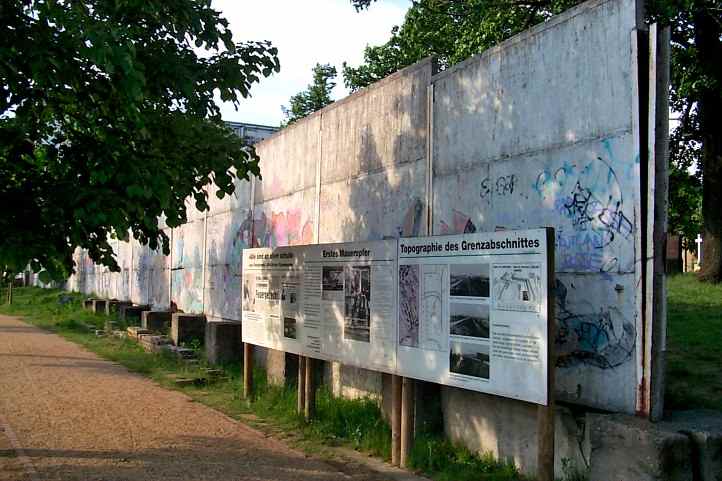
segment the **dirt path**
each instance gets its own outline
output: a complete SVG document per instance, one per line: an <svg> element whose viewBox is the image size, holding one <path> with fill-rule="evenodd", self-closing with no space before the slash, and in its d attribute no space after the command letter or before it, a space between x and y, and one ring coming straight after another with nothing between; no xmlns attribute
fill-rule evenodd
<svg viewBox="0 0 722 481"><path fill-rule="evenodd" d="M308 457L218 412L195 402L181 393L164 389L147 379L129 372L123 367L107 361L56 335L30 326L15 318L0 315L0 481L101 480L290 480L382 480L385 476L363 469L343 473L324 461Z"/></svg>

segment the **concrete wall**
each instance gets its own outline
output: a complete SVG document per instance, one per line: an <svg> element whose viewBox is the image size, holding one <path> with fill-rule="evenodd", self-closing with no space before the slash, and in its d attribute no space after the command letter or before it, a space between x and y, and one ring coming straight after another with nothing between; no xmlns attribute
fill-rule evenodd
<svg viewBox="0 0 722 481"><path fill-rule="evenodd" d="M434 77L433 136L433 233L440 234L553 226L556 230L557 316L559 331L556 341L558 359L557 390L564 399L614 411L634 412L641 360L638 347L642 332L637 283L640 190L639 147L635 141L634 59L631 44L635 15L632 2L601 1L583 5Z"/></svg>
<svg viewBox="0 0 722 481"><path fill-rule="evenodd" d="M235 195L219 200L210 192L210 212L200 213L189 206L189 223L171 231L172 252L169 260L136 244L117 243L121 274L99 273L81 252L76 253L80 273L69 281L71 288L160 306L173 303L186 312L204 312L212 319L240 320L241 248L375 239L549 226L556 228L557 318L557 397L577 405L630 414L639 409L637 397L642 377L642 306L640 136L638 129L637 56L635 49L635 3L630 0L602 0L586 3L437 75L432 59L418 63L316 113L257 144L263 178L238 182ZM472 447L514 459L526 472L536 469L534 406L448 387L440 390L446 434ZM380 373L327 363L326 379L335 392L344 396L383 395L384 383ZM558 458L584 459L575 420L566 410L557 418ZM284 355L260 350L257 359L282 374Z"/></svg>

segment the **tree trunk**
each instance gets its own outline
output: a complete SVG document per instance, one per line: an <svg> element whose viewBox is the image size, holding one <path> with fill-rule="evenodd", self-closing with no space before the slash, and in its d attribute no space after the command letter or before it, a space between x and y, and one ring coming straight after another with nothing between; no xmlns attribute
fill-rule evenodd
<svg viewBox="0 0 722 481"><path fill-rule="evenodd" d="M702 151L702 172L703 196L702 205L703 227L702 266L698 276L700 280L711 282L720 282L722 269L722 124L718 117L722 111L722 43L720 39L722 28L711 7L707 2L700 2L694 16L696 30L695 35L695 43L697 47L697 61L705 76L704 82L698 103L700 126L703 140Z"/></svg>

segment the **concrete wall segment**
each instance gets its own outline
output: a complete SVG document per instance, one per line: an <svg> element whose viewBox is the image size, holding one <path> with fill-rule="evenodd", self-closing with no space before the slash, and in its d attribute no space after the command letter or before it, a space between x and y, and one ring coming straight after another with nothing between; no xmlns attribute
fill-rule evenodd
<svg viewBox="0 0 722 481"><path fill-rule="evenodd" d="M558 364L557 387L566 397L576 390L575 403L634 413L642 329L633 276L637 269L640 212L639 146L634 134L636 60L630 40L635 28L634 1L600 1L586 3L433 77L432 166L433 234L444 234L553 226L557 234L556 270L561 283L571 275L575 282L566 288L570 296L564 310L558 310L558 322L569 327L556 341L564 357ZM587 293L583 305L572 301L579 287Z"/></svg>
<svg viewBox="0 0 722 481"><path fill-rule="evenodd" d="M316 164L320 157L320 148L317 134L321 127L321 121L319 115L309 119L302 120L291 126L292 128L283 129L273 136L273 141L262 142L256 146L257 153L262 160L260 164L261 172L261 179L255 178L255 203L276 199L315 186Z"/></svg>
<svg viewBox="0 0 722 481"><path fill-rule="evenodd" d="M632 92L630 32L634 27L634 7L631 2L602 1L582 4L499 45L450 68L434 77L434 143L438 153L452 151L455 155L436 155L434 170L442 173L455 170L470 162L485 162L544 149L552 150L560 145L631 131L633 102Z"/></svg>

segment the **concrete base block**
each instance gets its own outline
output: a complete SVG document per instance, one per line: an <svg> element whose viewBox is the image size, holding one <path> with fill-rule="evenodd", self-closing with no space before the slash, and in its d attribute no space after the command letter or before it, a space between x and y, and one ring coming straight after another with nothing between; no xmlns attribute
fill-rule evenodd
<svg viewBox="0 0 722 481"><path fill-rule="evenodd" d="M443 416L443 425L446 436L451 440L462 444L471 450L482 453L490 452L497 458L514 463L522 473L533 476L537 475L537 408L534 404L447 386L441 386L441 405ZM557 404L555 420L555 476L563 477L563 462L579 470L585 469L589 458L588 448L585 444L585 416L576 417L567 409ZM620 481L614 478L603 477L599 478L591 477L589 481Z"/></svg>
<svg viewBox="0 0 722 481"><path fill-rule="evenodd" d="M141 315L141 326L146 329L156 332L166 332L169 330L171 323L171 319L172 313L169 311L143 311Z"/></svg>
<svg viewBox="0 0 722 481"><path fill-rule="evenodd" d="M188 343L196 339L202 343L205 338L205 333L206 319L205 315L199 314L173 313L171 323L171 336L173 343L177 346L183 343Z"/></svg>
<svg viewBox="0 0 722 481"><path fill-rule="evenodd" d="M119 307L119 315L121 319L130 324L131 323L140 324L142 312L150 310L150 306L146 305L127 305Z"/></svg>
<svg viewBox="0 0 722 481"><path fill-rule="evenodd" d="M96 313L104 313L106 309L106 307L107 301L103 299L95 299L92 301L92 305L91 310Z"/></svg>
<svg viewBox="0 0 722 481"><path fill-rule="evenodd" d="M664 423L665 426L687 436L692 443L693 468L695 476L693 479L701 481L722 481L722 413L710 410L673 411Z"/></svg>
<svg viewBox="0 0 722 481"><path fill-rule="evenodd" d="M258 346L254 346L253 353L254 363L259 367L265 369L269 383L275 385L284 385L286 381L286 358L284 352Z"/></svg>
<svg viewBox="0 0 722 481"><path fill-rule="evenodd" d="M238 322L222 321L224 322L210 322L206 323L205 332L205 349L208 362L212 364L240 362L242 349L241 348L241 324Z"/></svg>
<svg viewBox="0 0 722 481"><path fill-rule="evenodd" d="M135 339L139 339L140 336L148 334L148 335L152 334L152 332L148 330L138 326L131 326L126 329L128 330L127 331L128 337Z"/></svg>
<svg viewBox="0 0 722 481"><path fill-rule="evenodd" d="M646 420L627 415L617 414L591 414L587 416L590 432L591 454L589 480L637 481L693 481L692 445L688 437L672 430L663 423L653 424Z"/></svg>
<svg viewBox="0 0 722 481"><path fill-rule="evenodd" d="M192 360L196 359L196 352L191 349L170 345L168 346L162 346L161 350L162 349L167 349L171 353L175 355L178 359L185 360Z"/></svg>
<svg viewBox="0 0 722 481"><path fill-rule="evenodd" d="M151 335L147 334L139 335L139 342L144 349L148 352L160 352L167 346L171 344L171 340L165 336Z"/></svg>
<svg viewBox="0 0 722 481"><path fill-rule="evenodd" d="M117 329L117 322L109 318L106 318L104 325L104 327L105 331L109 333Z"/></svg>
<svg viewBox="0 0 722 481"><path fill-rule="evenodd" d="M329 387L334 396L352 399L371 398L371 399L380 400L383 390L383 377L382 373L352 366L345 365L338 362L330 362L324 374L325 381Z"/></svg>
<svg viewBox="0 0 722 481"><path fill-rule="evenodd" d="M93 302L97 299L93 298L88 298L83 301L83 305L84 309L91 310L93 310Z"/></svg>
<svg viewBox="0 0 722 481"><path fill-rule="evenodd" d="M122 306L129 306L133 303L129 301L109 300L106 302L105 311L106 315L110 315L114 313L119 312L119 308Z"/></svg>

